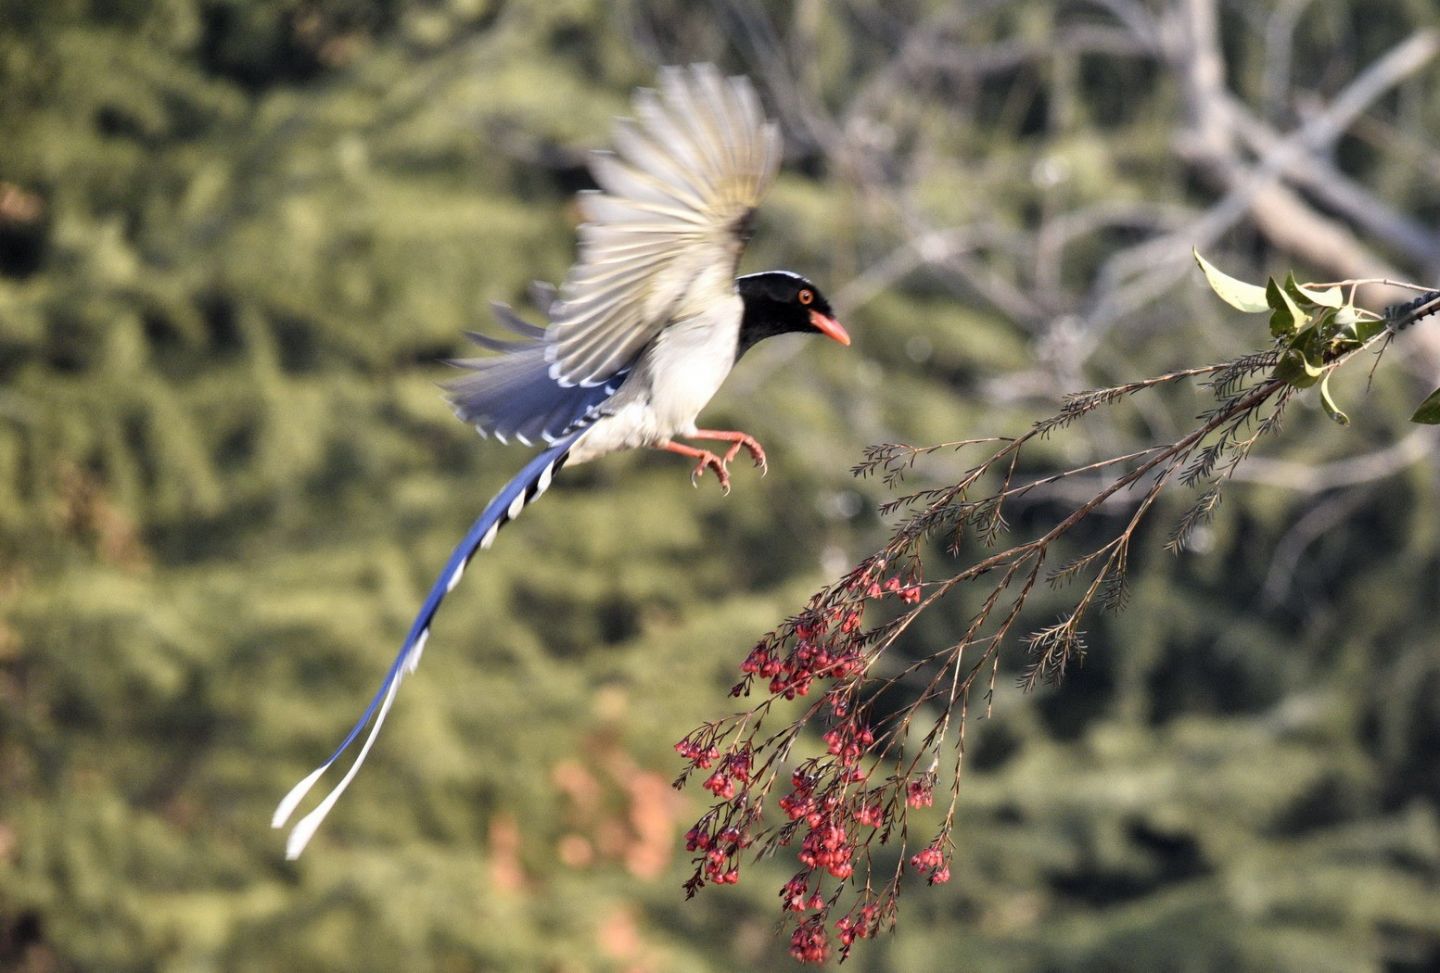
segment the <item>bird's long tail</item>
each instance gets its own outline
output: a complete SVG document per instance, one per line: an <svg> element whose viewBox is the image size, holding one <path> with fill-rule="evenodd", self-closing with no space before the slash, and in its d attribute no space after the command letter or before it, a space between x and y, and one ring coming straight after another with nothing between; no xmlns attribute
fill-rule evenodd
<svg viewBox="0 0 1440 973"><path fill-rule="evenodd" d="M287 840L286 858L296 859L363 764L383 724L403 677L417 668L434 618L445 596L456 587L471 559L480 550L490 546L501 527L513 520L533 500L545 492L582 432L578 430L536 456L493 498L452 553L443 570L427 596L399 652L365 711L334 753L324 763L298 783L279 803L272 820L272 827L283 827L315 782L352 746L367 725L371 727L353 764L330 793L314 809L296 823Z"/></svg>

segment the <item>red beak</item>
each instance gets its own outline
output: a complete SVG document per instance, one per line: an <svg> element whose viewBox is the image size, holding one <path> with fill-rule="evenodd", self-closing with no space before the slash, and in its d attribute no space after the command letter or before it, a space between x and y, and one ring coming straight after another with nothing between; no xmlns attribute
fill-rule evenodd
<svg viewBox="0 0 1440 973"><path fill-rule="evenodd" d="M810 319L812 326L821 333L844 346L848 346L852 343L850 337L846 331L836 320L817 311L810 310Z"/></svg>

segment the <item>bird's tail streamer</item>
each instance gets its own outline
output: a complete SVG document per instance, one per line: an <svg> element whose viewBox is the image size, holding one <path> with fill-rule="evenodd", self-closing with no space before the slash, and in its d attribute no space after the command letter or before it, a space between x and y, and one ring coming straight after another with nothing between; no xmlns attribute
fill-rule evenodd
<svg viewBox="0 0 1440 973"><path fill-rule="evenodd" d="M357 739L367 726L371 727L351 767L321 803L295 824L286 843L287 859L297 859L363 764L384 722L403 677L416 669L429 634L431 624L444 598L456 587L475 553L490 546L500 528L517 517L528 504L546 491L581 433L577 431L534 457L489 503L451 555L424 602L398 654L364 712L332 756L301 781L281 800L272 819L273 828L283 827L311 788Z"/></svg>

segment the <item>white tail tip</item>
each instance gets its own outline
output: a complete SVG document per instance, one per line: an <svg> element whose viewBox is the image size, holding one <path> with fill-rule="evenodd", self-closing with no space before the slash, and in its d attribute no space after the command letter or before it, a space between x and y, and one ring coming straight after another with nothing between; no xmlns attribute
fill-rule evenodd
<svg viewBox="0 0 1440 973"><path fill-rule="evenodd" d="M320 825L363 765L384 722L402 680L397 672L385 696L374 723L355 760L344 776L320 804L296 824L287 840L286 854L287 860L295 860L300 856ZM328 762L299 783L278 806L272 823L277 827L281 826L316 780L329 766Z"/></svg>
<svg viewBox="0 0 1440 973"><path fill-rule="evenodd" d="M332 765L328 762L319 767L294 786L285 796L277 807L272 818L272 828L282 828L308 792L329 767Z"/></svg>

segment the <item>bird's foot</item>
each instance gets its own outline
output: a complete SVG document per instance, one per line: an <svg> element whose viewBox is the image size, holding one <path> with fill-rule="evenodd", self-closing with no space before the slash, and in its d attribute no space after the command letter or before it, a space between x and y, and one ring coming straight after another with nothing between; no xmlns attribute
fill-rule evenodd
<svg viewBox="0 0 1440 973"><path fill-rule="evenodd" d="M752 437L745 435L741 439L737 439L726 453L723 461L728 465L738 454L743 447L750 455L756 468L760 470L763 477L768 471L768 464L765 452L759 443Z"/></svg>
<svg viewBox="0 0 1440 973"><path fill-rule="evenodd" d="M761 470L762 476L768 472L768 464L765 451L754 437L742 432L713 430L698 430L689 438L710 439L730 442L731 444L723 459L725 466L736 457L742 448L749 453L756 467Z"/></svg>
<svg viewBox="0 0 1440 973"><path fill-rule="evenodd" d="M730 492L730 478L727 465L728 459L723 459L712 452L684 444L671 441L656 444L658 448L698 460L691 474L692 485L697 486L707 469L714 471L725 495Z"/></svg>
<svg viewBox="0 0 1440 973"><path fill-rule="evenodd" d="M723 495L728 495L731 490L730 478L727 465L729 457L722 459L714 453L702 450L699 461L692 471L691 477L692 485L698 487L707 469L713 469L722 489Z"/></svg>

